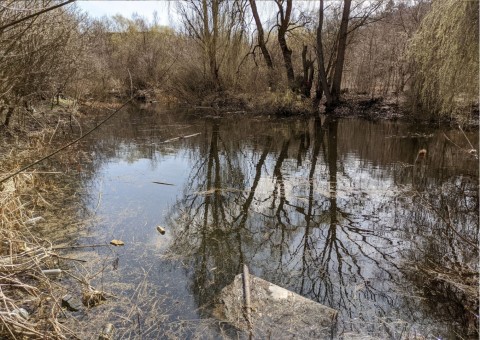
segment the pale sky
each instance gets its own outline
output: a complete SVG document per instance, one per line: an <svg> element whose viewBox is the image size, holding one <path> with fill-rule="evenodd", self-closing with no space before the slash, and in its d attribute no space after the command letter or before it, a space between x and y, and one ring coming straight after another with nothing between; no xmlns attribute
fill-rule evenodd
<svg viewBox="0 0 480 340"><path fill-rule="evenodd" d="M112 16L116 14L120 14L125 17L130 18L133 13L137 13L141 16L146 17L150 22L153 18L153 12L157 11L160 25L174 26L180 21L176 18L175 9L175 1L161 0L162 1L153 0L147 1L129 0L120 1L106 0L102 1L94 0L80 0L75 2L78 7L89 14L90 17L100 18L103 16ZM275 4L271 1L259 1L257 4L261 18L266 20L272 17L271 13L276 13L276 9ZM296 7L310 10L318 5L317 1L305 0L295 1Z"/></svg>
<svg viewBox="0 0 480 340"><path fill-rule="evenodd" d="M153 12L157 11L160 25L167 25L172 26L174 22L173 16L174 14L174 3L171 1L106 1L77 1L76 4L79 8L88 13L91 17L100 18L105 15L108 16L112 16L116 14L120 14L128 18L130 18L133 13L137 13L141 16L145 17L149 20L153 20Z"/></svg>

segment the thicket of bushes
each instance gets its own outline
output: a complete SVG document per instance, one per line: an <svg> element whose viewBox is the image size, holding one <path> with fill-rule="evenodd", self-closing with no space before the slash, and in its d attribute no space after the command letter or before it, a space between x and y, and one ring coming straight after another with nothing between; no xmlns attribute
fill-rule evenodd
<svg viewBox="0 0 480 340"><path fill-rule="evenodd" d="M237 109L259 109L280 103L287 112L287 106L312 107L298 102L313 98L316 106L325 92L318 77L318 22L322 17L321 40L327 84L332 86L340 51L340 28L346 5L350 4L346 38L346 50L342 81L343 92L372 97L410 98L410 108L416 108L418 114L466 118L471 115L472 105L478 104L478 2L463 2L459 7L454 0L440 0L432 6L428 0L415 0L410 2L381 0L365 3L350 0L328 3L322 13L315 7L286 0L274 2L261 13L263 27L253 25L252 10L253 1L189 1L177 3L175 9L181 19L176 28L161 26L157 20L150 21L135 15L130 18L119 16L95 20L82 13L73 5L64 6L10 26L4 27L33 12L60 3L56 1L31 0L23 2L14 1L0 8L0 77L0 122L7 126L17 111L33 111L32 104L40 100L58 101L64 95L75 101L91 98L105 100L112 96L123 97L135 96L141 99L174 99L181 103L216 106L220 102L248 103ZM266 61L261 42L271 58L271 65ZM285 55L291 53L291 73ZM280 39L285 28L283 45Z"/></svg>

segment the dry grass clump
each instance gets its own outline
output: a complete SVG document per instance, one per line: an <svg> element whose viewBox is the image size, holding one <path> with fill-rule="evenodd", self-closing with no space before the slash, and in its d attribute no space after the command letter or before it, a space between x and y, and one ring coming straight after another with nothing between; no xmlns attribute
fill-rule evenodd
<svg viewBox="0 0 480 340"><path fill-rule="evenodd" d="M28 209L32 204L33 197L19 194L32 184L34 174L22 175L18 176L3 183L0 193L0 283L0 338L67 338L70 332L59 321L58 317L61 310L60 300L65 289L56 287L51 278L47 277L42 270L55 266L56 260L51 244L34 236L29 230L38 219L32 216Z"/></svg>
<svg viewBox="0 0 480 340"><path fill-rule="evenodd" d="M479 278L478 269L473 268L473 266L465 263L452 263L440 265L431 261L416 266L418 271L417 275L420 274L429 289L429 294L441 299L445 297L452 301L454 301L464 309L465 315L464 323L467 328L467 333L472 336L478 336L478 310L479 306L478 301L478 290Z"/></svg>
<svg viewBox="0 0 480 340"><path fill-rule="evenodd" d="M56 277L45 273L46 269L59 269L64 272L60 262L61 256L55 253L51 243L39 237L41 228L46 229L64 224L74 224L78 216L72 211L66 212L68 202L74 195L78 195L78 188L65 180L69 177L62 175L78 156L78 151L66 153L55 159L55 169L47 164L28 170L0 183L0 338L10 339L63 339L75 337L73 333L62 323L66 315L61 306L62 297L67 293L67 287L60 285ZM55 140L61 138L61 132L69 126L70 114L58 112L54 114L39 115L35 120L24 125L18 120L14 120L11 127L0 129L0 160L0 180L15 170L38 159L50 149L55 147Z"/></svg>
<svg viewBox="0 0 480 340"><path fill-rule="evenodd" d="M265 92L251 103L254 112L283 116L309 114L316 111L315 110L311 100L307 98L304 98L300 95L296 94L289 90L283 90L285 91L269 92Z"/></svg>
<svg viewBox="0 0 480 340"><path fill-rule="evenodd" d="M438 191L431 191L427 193L415 193L416 202L424 209L413 214L413 221L417 228L407 231L416 233L411 248L405 251L406 258L403 265L404 272L407 276L420 290L426 298L425 307L441 317L455 317L468 337L478 337L479 280L478 263L478 197L476 191L478 187L477 179L470 179L466 176L459 185L460 180L454 184L445 182Z"/></svg>

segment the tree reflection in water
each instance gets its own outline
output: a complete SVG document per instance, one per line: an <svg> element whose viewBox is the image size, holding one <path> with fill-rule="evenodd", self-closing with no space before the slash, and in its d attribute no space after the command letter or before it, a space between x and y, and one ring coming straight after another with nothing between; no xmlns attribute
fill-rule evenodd
<svg viewBox="0 0 480 340"><path fill-rule="evenodd" d="M451 173L451 168L431 169L427 163L412 167L417 145L411 140L390 141L375 145L360 145L349 139L347 131L338 132L339 121L319 118L274 127L268 132L257 128L253 142L243 141L214 120L206 124L203 144L191 155L195 160L184 194L171 211L169 222L175 233L170 252L181 256L188 264L192 291L199 307L210 306L218 292L240 272L242 263L247 263L254 274L339 310L338 335L353 332L378 336L399 337L418 332L423 335L463 331L461 325L457 329L441 328L433 319L447 314L431 316L431 304L423 301L422 280L409 267L415 257L428 258L460 251L461 245L442 241L446 226L436 230L427 228L438 221L439 217L419 203L414 193L426 193L434 187L450 184L468 188L471 197L462 193L449 196L451 207L470 206L467 218L462 210L449 210L456 223L466 227L458 232L471 238L478 229L478 212L478 197L474 188L479 179L472 176L466 181ZM364 156L378 149L382 166L368 162ZM438 145L430 145L436 161L453 162L445 152L436 155ZM360 136L363 143L374 142L377 135ZM436 196L431 204L441 210L442 196ZM440 237L433 244L428 236L429 231ZM462 310L449 319L460 320ZM470 260L479 257L475 250L470 256ZM432 202L431 197L423 197L424 202ZM360 134L354 130L352 140ZM463 197L464 203L457 203L459 197ZM441 176L431 174L441 170Z"/></svg>

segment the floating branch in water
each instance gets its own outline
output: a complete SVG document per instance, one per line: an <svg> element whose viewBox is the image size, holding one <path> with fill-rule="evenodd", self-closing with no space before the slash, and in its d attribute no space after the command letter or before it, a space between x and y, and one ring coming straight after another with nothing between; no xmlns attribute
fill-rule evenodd
<svg viewBox="0 0 480 340"><path fill-rule="evenodd" d="M214 188L204 191L197 191L192 194L199 195L208 195L213 194L217 192L244 192L247 190L243 190L232 188Z"/></svg>
<svg viewBox="0 0 480 340"><path fill-rule="evenodd" d="M174 184L163 182L153 181L152 183L161 185L174 186L175 186Z"/></svg>
<svg viewBox="0 0 480 340"><path fill-rule="evenodd" d="M197 133L193 134L184 136L181 136L169 139L162 142L161 143L161 144L175 141L179 140L184 139L190 138L201 134L202 133Z"/></svg>

